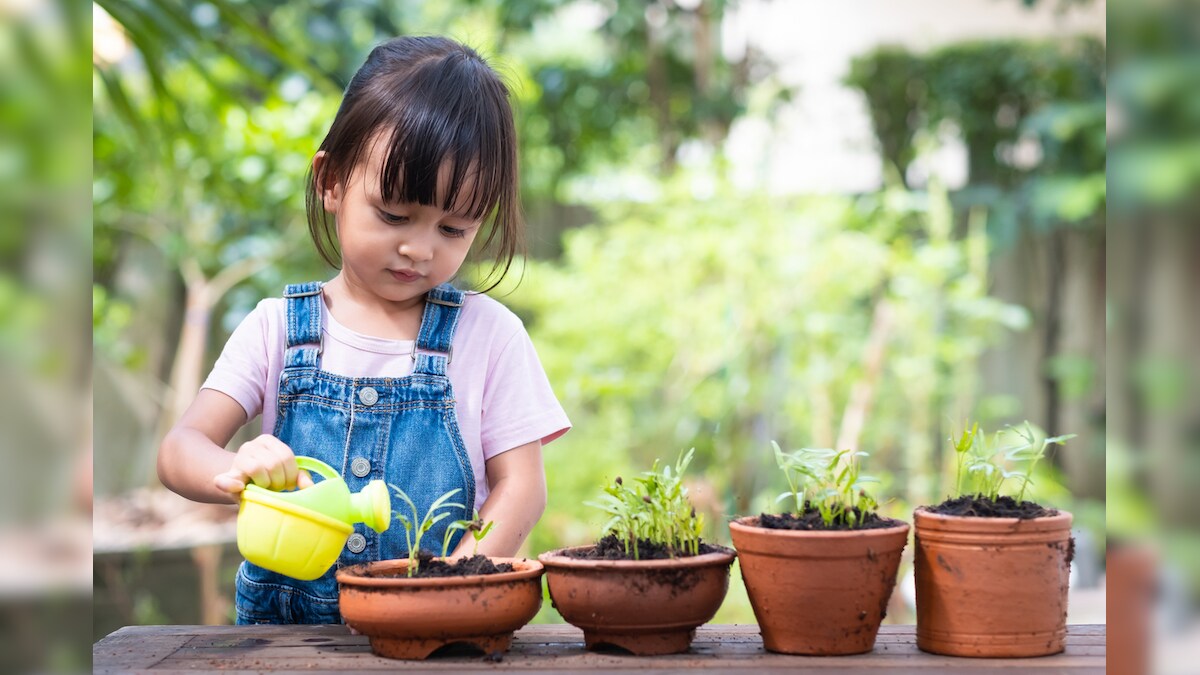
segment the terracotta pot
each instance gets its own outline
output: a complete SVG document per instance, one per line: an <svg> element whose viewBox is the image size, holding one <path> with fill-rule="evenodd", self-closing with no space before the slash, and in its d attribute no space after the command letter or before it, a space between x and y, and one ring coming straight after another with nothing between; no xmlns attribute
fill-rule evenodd
<svg viewBox="0 0 1200 675"><path fill-rule="evenodd" d="M542 595L540 578L545 571L540 563L523 559L491 558L496 563L513 563L514 571L489 575L433 578L406 578L407 560L389 560L347 567L337 571L341 614L348 625L369 638L372 651L381 656L400 659L423 659L442 646L453 643L469 643L488 653L508 651L514 631L532 619L541 606ZM366 576L393 573L396 577Z"/></svg>
<svg viewBox="0 0 1200 675"><path fill-rule="evenodd" d="M1155 645L1154 632L1155 625L1154 612L1160 582L1158 572L1159 562L1157 553L1143 543L1124 545L1110 541L1106 552L1105 575L1105 588L1107 601L1106 664L1113 672L1131 675L1144 675L1152 671L1151 648Z"/></svg>
<svg viewBox="0 0 1200 675"><path fill-rule="evenodd" d="M721 551L674 559L633 561L589 560L569 557L563 552L591 547L576 547L547 552L538 557L544 566L552 603L565 620L583 630L587 648L592 649L602 644L617 646L637 655L653 655L686 652L689 648L696 628L712 618L720 606L728 590L729 572L736 553L720 546Z"/></svg>
<svg viewBox="0 0 1200 675"><path fill-rule="evenodd" d="M1071 514L1061 511L1055 516L1032 519L943 516L919 507L915 512L915 571L918 647L924 651L955 656L984 657L1029 657L1061 653L1065 645L1069 570L1073 544L1070 536Z"/></svg>
<svg viewBox="0 0 1200 675"><path fill-rule="evenodd" d="M907 542L909 525L900 521L893 527L864 530L832 531L807 531L760 528L758 517L747 517L730 522L731 535L739 556L743 580L767 650L780 653L814 655L846 655L871 651L893 589L903 549Z"/></svg>

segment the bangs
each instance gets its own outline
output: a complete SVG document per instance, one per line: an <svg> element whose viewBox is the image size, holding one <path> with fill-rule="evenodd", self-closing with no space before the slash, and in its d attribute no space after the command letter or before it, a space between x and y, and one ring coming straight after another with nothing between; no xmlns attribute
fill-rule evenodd
<svg viewBox="0 0 1200 675"><path fill-rule="evenodd" d="M400 82L390 93L396 98L386 109L403 112L397 118L378 119L378 129L391 125L392 134L380 136L388 145L379 178L380 194L387 203L410 202L434 206L471 220L481 220L491 214L503 197L506 187L514 183L515 151L506 146L504 128L512 124L505 91L481 89L479 74L470 72L484 65L451 53L438 61L428 62Z"/></svg>

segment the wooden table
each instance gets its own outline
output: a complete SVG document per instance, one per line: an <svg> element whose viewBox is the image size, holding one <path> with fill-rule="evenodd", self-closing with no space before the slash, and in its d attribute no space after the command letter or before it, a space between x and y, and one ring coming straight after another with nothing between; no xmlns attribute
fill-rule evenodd
<svg viewBox="0 0 1200 675"><path fill-rule="evenodd" d="M636 672L646 675L689 671L775 673L821 670L841 674L886 672L923 675L929 671L948 673L1010 673L1032 671L1042 674L1077 674L1105 672L1105 625L1070 625L1065 653L1049 657L1007 660L954 658L922 653L916 648L914 626L882 626L873 653L842 657L805 657L774 654L764 651L756 625L706 625L699 629L689 654L638 658L618 651L590 652L584 650L581 631L569 625L529 625L517 632L511 650L497 662L465 647L450 646L424 662L395 661L371 654L366 636L350 635L346 627L334 625L298 626L136 626L119 629L93 645L93 666L96 673L160 672L208 670L271 672L325 672L394 671L440 673L492 670L565 673Z"/></svg>

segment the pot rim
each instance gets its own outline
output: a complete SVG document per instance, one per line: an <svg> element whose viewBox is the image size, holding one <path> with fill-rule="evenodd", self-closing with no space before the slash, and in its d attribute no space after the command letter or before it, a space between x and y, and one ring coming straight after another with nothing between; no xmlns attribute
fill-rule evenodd
<svg viewBox="0 0 1200 675"><path fill-rule="evenodd" d="M348 566L338 570L335 576L339 585L355 587L406 589L431 588L478 585L492 585L538 578L544 574L544 567L539 561L526 558L500 557L488 557L494 563L512 563L515 569L510 572L501 572L493 574L443 577L410 578L406 577L369 577L362 574L366 569L383 567L394 568L401 571L407 569L408 558L383 560ZM457 557L443 558L438 557L434 560L457 560Z"/></svg>
<svg viewBox="0 0 1200 675"><path fill-rule="evenodd" d="M730 530L741 530L749 533L792 538L853 539L888 536L907 532L911 527L908 522L892 518L896 525L889 527L852 530L789 530L763 527L759 525L752 525L745 521L758 520L759 516L746 516L729 521Z"/></svg>
<svg viewBox="0 0 1200 675"><path fill-rule="evenodd" d="M713 544L705 544L721 550L693 556L677 558L646 560L608 560L575 558L565 555L564 551L591 548L594 544L565 547L545 552L538 556L538 560L548 569L558 568L563 569L610 569L630 571L700 567L731 564L737 555L735 550L724 546Z"/></svg>
<svg viewBox="0 0 1200 675"><path fill-rule="evenodd" d="M914 511L914 522L917 527L924 529L980 529L1002 531L1010 531L1018 528L1028 531L1068 529L1073 521L1073 513L1062 509L1056 509L1056 514L1032 518L964 516L933 513L928 506L918 506Z"/></svg>

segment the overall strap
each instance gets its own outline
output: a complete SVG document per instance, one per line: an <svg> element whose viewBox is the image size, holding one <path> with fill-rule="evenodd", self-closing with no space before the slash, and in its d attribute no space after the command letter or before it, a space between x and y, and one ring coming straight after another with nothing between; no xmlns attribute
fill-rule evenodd
<svg viewBox="0 0 1200 675"><path fill-rule="evenodd" d="M323 344L321 326L322 282L308 282L301 284L289 284L285 289L284 296L286 303L287 331L287 346L285 362L285 369L296 368L314 368L318 366Z"/></svg>
<svg viewBox="0 0 1200 675"><path fill-rule="evenodd" d="M445 375L446 367L452 358L452 343L462 305L466 294L448 284L442 284L428 292L419 334L414 344L412 355L415 360L414 373Z"/></svg>

